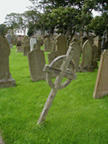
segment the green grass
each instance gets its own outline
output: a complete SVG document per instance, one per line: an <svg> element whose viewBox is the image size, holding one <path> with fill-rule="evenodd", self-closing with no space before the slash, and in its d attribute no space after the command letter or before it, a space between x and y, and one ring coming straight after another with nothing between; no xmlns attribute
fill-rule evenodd
<svg viewBox="0 0 108 144"><path fill-rule="evenodd" d="M15 46L12 50L10 57L10 69L12 76L16 81L17 86L12 88L0 89L0 130L2 133L3 138L6 144L108 144L108 98L107 96L101 99L93 100L93 94L97 73L97 69L95 72L87 73L77 73L77 79L71 82L69 86L62 90L58 91L51 108L46 119L45 123L39 126L36 125L41 112L45 102L51 89L48 85L46 81L31 82L30 75L28 67L28 62L27 57L23 56L22 53L16 53L16 49Z"/></svg>

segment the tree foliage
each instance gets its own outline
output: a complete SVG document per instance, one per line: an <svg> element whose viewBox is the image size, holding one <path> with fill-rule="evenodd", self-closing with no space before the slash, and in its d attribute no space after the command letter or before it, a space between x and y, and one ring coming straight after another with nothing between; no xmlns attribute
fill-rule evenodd
<svg viewBox="0 0 108 144"><path fill-rule="evenodd" d="M3 36L5 36L6 32L7 34L8 29L5 24L0 24L0 34Z"/></svg>

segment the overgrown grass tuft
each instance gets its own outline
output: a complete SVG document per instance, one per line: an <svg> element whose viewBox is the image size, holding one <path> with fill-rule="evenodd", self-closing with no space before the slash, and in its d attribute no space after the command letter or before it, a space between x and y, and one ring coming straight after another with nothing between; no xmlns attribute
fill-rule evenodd
<svg viewBox="0 0 108 144"><path fill-rule="evenodd" d="M27 57L23 56L22 53L16 53L16 46L12 50L10 58L10 69L12 76L16 81L17 86L12 88L0 89L0 128L3 137L6 144L108 144L108 98L107 96L101 99L93 100L93 93L96 79L97 71L93 72L81 73L77 73L77 79L71 82L69 86L62 90L58 91L48 115L44 124L38 126L36 125L40 114L42 110L49 93L51 89L48 85L46 81L31 82L30 76Z"/></svg>

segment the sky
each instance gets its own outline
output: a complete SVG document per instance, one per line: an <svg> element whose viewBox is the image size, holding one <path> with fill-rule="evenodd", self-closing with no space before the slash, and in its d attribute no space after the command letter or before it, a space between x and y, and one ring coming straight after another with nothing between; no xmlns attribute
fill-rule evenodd
<svg viewBox="0 0 108 144"><path fill-rule="evenodd" d="M27 7L31 5L31 2L28 0L1 0L0 3L0 24L4 23L5 19L5 17L6 15L14 12L15 13L22 13L27 10L29 9Z"/></svg>
<svg viewBox="0 0 108 144"><path fill-rule="evenodd" d="M31 2L28 0L1 0L0 5L0 24L4 23L6 15L14 12L15 13L22 13L27 10L29 9L27 7L31 5ZM93 11L94 16L98 15L98 13L94 12Z"/></svg>

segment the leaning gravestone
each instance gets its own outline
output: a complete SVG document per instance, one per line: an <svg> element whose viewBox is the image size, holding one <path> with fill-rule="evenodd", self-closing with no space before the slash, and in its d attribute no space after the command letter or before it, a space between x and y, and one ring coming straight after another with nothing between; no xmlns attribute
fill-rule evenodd
<svg viewBox="0 0 108 144"><path fill-rule="evenodd" d="M100 64L98 72L97 77L95 88L93 96L93 98L100 98L106 95L108 95L108 50L104 50L104 51L101 56Z"/></svg>
<svg viewBox="0 0 108 144"><path fill-rule="evenodd" d="M45 65L44 70L46 73L46 79L50 87L52 88L50 93L45 104L38 121L37 124L38 125L43 122L45 121L43 120L45 120L50 108L55 97L58 90L61 89L65 88L73 79L76 79L75 70L74 72L75 68L73 61L72 63L73 51L73 47L70 47L67 52L66 55L64 55L60 56L55 59L54 60L49 66ZM52 66L56 64L54 63L56 63L61 59L62 59L62 63L59 69L57 68L55 68ZM55 74L56 72L56 76L57 74L54 84L51 79L51 74ZM64 77L68 78L67 79L63 84L62 82L63 77ZM71 69L68 68L71 63Z"/></svg>
<svg viewBox="0 0 108 144"><path fill-rule="evenodd" d="M89 41L90 40L86 40L83 45L82 54L82 61L80 67L82 72L83 71L84 72L89 71L93 71L92 64L92 47Z"/></svg>
<svg viewBox="0 0 108 144"><path fill-rule="evenodd" d="M36 38L30 38L30 50L31 52L34 48L35 43L36 45Z"/></svg>
<svg viewBox="0 0 108 144"><path fill-rule="evenodd" d="M36 81L40 80L45 79L45 72L43 72L43 70L45 63L44 51L35 49L33 50L32 51L28 53L28 60L29 66L30 76L32 81Z"/></svg>
<svg viewBox="0 0 108 144"><path fill-rule="evenodd" d="M11 78L11 75L9 71L9 62L10 48L7 40L1 36L0 37L0 88L13 87L15 86L15 80Z"/></svg>
<svg viewBox="0 0 108 144"><path fill-rule="evenodd" d="M30 41L28 37L26 35L23 40L23 45L22 43L23 51L23 55L26 56L27 56L27 54L30 50Z"/></svg>
<svg viewBox="0 0 108 144"><path fill-rule="evenodd" d="M79 46L76 42L72 42L70 45L70 47L73 47L74 48L73 55L73 59L75 63L76 69L76 71L78 71L80 58L81 53L81 49L80 44Z"/></svg>

